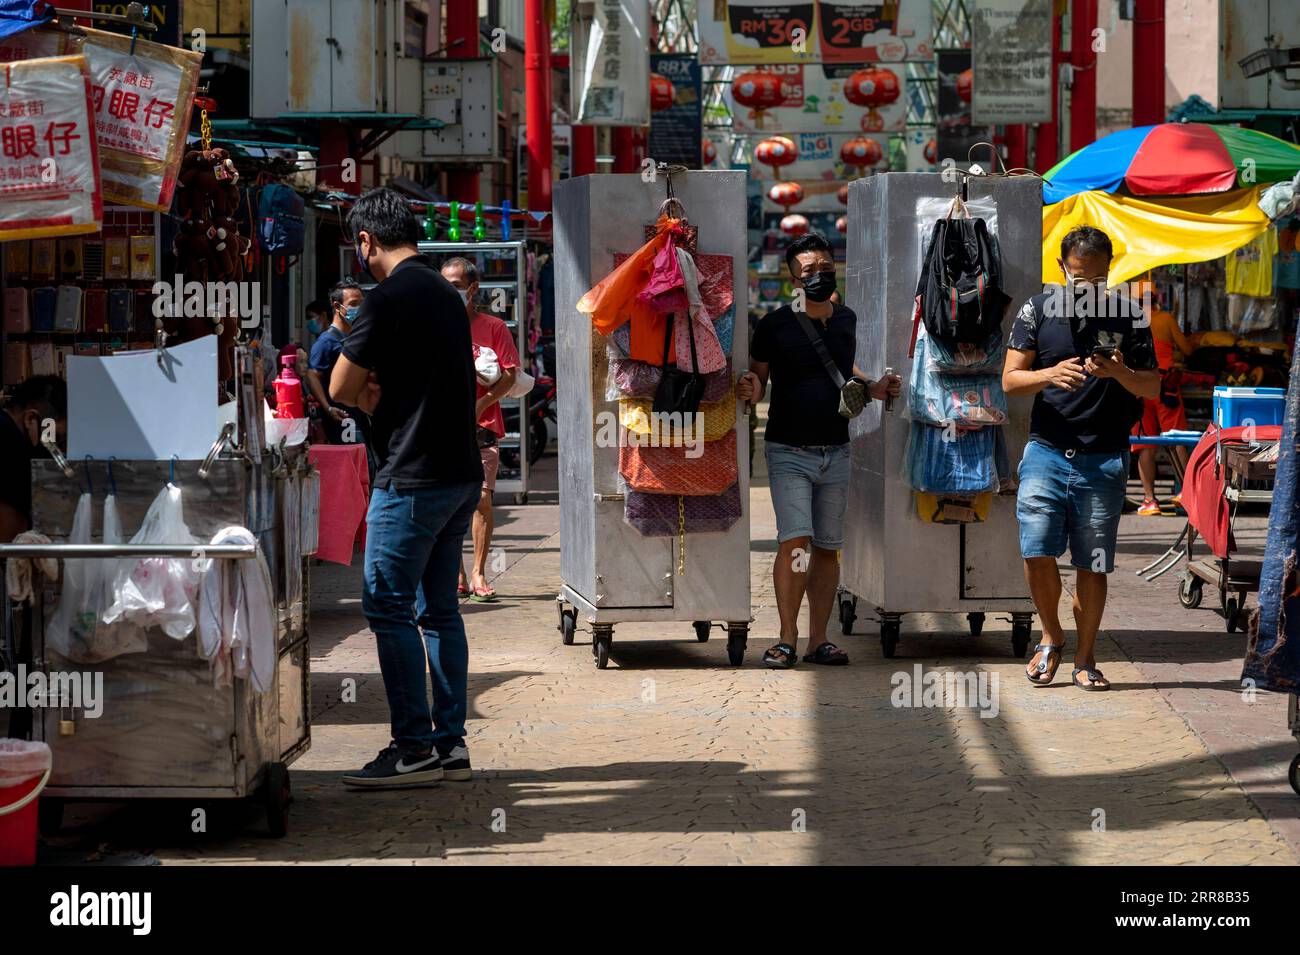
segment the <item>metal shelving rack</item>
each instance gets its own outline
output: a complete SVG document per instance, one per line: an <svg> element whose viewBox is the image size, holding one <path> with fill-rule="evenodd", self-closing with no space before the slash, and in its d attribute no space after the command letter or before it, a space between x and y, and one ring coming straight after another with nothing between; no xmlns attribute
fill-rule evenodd
<svg viewBox="0 0 1300 955"><path fill-rule="evenodd" d="M459 256L475 262L479 269L481 294L488 295L490 305L493 290L502 289L512 294L512 300L507 302L504 314L493 312L503 319L514 335L522 369L528 371L526 242L520 241L448 242L440 241L422 241L418 244L419 252L429 254L437 267L448 258ZM516 503L523 503L527 497L529 473L526 432L528 396L515 399L504 399L501 404L516 403L519 411L515 430L507 432L499 443L503 450L516 452L518 467L507 468L504 457L496 486L497 493L513 493ZM487 267L487 261L513 258L513 279L502 278L500 269Z"/></svg>

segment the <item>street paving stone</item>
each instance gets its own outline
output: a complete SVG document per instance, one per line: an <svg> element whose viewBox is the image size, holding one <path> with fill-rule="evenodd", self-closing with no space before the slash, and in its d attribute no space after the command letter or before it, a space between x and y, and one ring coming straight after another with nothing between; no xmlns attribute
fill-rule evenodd
<svg viewBox="0 0 1300 955"><path fill-rule="evenodd" d="M195 839L153 837L152 850L164 863L605 864L876 863L905 864L1295 864L1300 861L1300 801L1286 784L1285 771L1296 745L1285 724L1285 699L1264 692L1248 702L1239 684L1243 636L1227 634L1213 609L1183 610L1176 601L1177 573L1148 584L1133 574L1178 532L1177 519L1124 517L1119 563L1097 656L1115 689L1090 695L1069 686L1069 654L1052 688L1032 688L1009 651L1009 622L990 615L982 637L971 639L960 617L909 616L895 660L883 659L869 608L861 608L854 636L832 635L853 657L849 667L766 671L757 661L777 630L770 577L774 524L767 489L758 482L752 492L754 626L745 667L727 666L724 638L698 644L688 624L617 626L610 669L596 670L585 630L569 648L558 639L554 596L559 585L558 510L554 504L499 508L498 539L507 564L494 578L500 602L463 605L471 644L469 741L475 780L396 792L353 792L341 786L339 773L362 765L388 742L387 711L373 640L359 613L359 568L316 567L313 579L313 747L292 768L295 802L286 839L259 837L256 820ZM997 675L999 711L995 719L953 708L894 708L890 677L917 664L930 669ZM1244 546L1261 543L1265 521L1255 517L1239 533ZM346 678L356 680L355 702L343 701Z"/></svg>

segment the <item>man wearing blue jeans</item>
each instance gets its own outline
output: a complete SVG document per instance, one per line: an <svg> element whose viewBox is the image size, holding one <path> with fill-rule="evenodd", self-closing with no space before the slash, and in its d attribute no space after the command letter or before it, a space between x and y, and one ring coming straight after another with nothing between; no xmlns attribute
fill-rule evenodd
<svg viewBox="0 0 1300 955"><path fill-rule="evenodd" d="M1105 691L1111 686L1096 665L1094 648L1107 596L1107 576L1114 568L1116 540L1129 470L1129 432L1142 413L1142 398L1156 398L1161 384L1148 320L1135 302L1105 288L1112 255L1111 239L1101 230L1085 226L1072 230L1062 241L1059 263L1066 283L1030 298L1013 323L1002 379L1006 395L1034 395L1029 441L1020 465L1017 513L1026 577L1044 633L1025 674L1034 686L1050 685L1063 656L1064 636L1058 613L1062 584L1057 562L1068 546L1077 578L1073 604L1077 641L1072 682L1085 691Z"/></svg>
<svg viewBox="0 0 1300 955"><path fill-rule="evenodd" d="M471 778L465 734L468 647L455 589L463 544L484 478L475 433L476 382L469 327L463 303L455 289L417 252L420 229L406 199L388 189L375 189L358 198L347 219L362 270L379 282L361 305L330 378L331 398L370 413L378 468L367 516L363 609L375 637L391 718L391 743L360 771L343 775L346 785L383 788ZM426 663L433 682L432 706L427 692Z"/></svg>
<svg viewBox="0 0 1300 955"><path fill-rule="evenodd" d="M813 332L843 379L867 380L854 365L857 319L851 310L832 301L837 282L831 249L824 237L812 232L794 240L787 248L786 259L796 291L796 303L775 309L757 322L752 339L750 369L738 382L738 397L757 403L771 378L773 390L765 433L765 451L779 543L773 574L781 630L779 642L764 653L764 664L773 669L793 668L797 660L798 616L806 594L809 608L809 637L804 662L825 665L847 665L848 655L825 637L838 583L840 551L850 469L848 419L839 413L840 389L808 332ZM900 392L901 378L892 376L867 384L868 395L878 400ZM806 330L800 319L811 322Z"/></svg>

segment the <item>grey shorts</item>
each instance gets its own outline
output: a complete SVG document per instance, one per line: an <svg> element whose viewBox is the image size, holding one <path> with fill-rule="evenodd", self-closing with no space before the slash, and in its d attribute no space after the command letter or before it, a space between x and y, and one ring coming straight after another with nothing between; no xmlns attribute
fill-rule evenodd
<svg viewBox="0 0 1300 955"><path fill-rule="evenodd" d="M803 447L767 442L765 448L770 487L780 542L802 537L811 537L814 545L825 550L839 550L843 541L843 520L846 507L851 458L849 445Z"/></svg>

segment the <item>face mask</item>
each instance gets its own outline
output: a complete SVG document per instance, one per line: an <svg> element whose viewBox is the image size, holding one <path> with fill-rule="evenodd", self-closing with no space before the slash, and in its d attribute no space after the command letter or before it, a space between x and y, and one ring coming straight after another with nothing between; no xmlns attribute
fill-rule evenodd
<svg viewBox="0 0 1300 955"><path fill-rule="evenodd" d="M469 299L468 291L460 289L456 289L457 292L461 299L464 304L468 307Z"/></svg>
<svg viewBox="0 0 1300 955"><path fill-rule="evenodd" d="M362 256L360 240L354 246L356 258L364 275L374 281L374 277L370 270L367 257Z"/></svg>
<svg viewBox="0 0 1300 955"><path fill-rule="evenodd" d="M354 323L359 310L359 306L354 306L346 309L344 319L350 325Z"/></svg>
<svg viewBox="0 0 1300 955"><path fill-rule="evenodd" d="M836 276L834 271L818 272L815 276L803 280L803 288L808 299L815 302L825 302L836 292Z"/></svg>
<svg viewBox="0 0 1300 955"><path fill-rule="evenodd" d="M308 320L307 324L307 328L310 334L315 335L319 335L321 330L319 321L314 318Z"/></svg>

